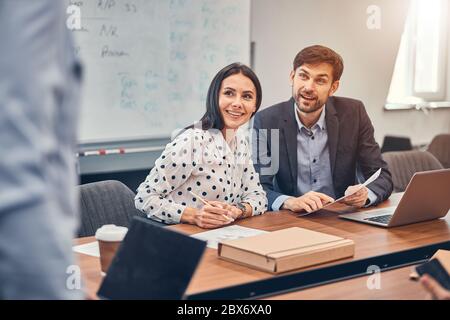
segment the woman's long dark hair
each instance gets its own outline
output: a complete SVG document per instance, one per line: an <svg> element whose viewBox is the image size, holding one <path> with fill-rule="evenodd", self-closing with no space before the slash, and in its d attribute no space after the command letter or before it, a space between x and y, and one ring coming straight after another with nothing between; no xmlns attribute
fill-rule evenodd
<svg viewBox="0 0 450 320"><path fill-rule="evenodd" d="M206 111L200 120L201 126L203 130L214 129L222 130L224 127L224 122L219 107L219 96L221 85L224 79L232 75L241 73L252 81L256 90L256 108L252 116L257 112L261 104L262 98L262 92L259 80L254 72L247 66L238 62L229 65L220 70L213 79L209 87L206 102ZM192 128L195 126L193 125L186 128L187 129Z"/></svg>

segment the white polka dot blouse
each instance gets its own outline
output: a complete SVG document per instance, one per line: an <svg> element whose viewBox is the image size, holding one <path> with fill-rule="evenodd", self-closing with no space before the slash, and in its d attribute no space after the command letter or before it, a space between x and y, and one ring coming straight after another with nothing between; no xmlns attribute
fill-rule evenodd
<svg viewBox="0 0 450 320"><path fill-rule="evenodd" d="M232 205L242 202L250 204L254 215L258 215L267 211L267 202L266 195L260 183L258 173L255 172L251 158L248 136L238 130L235 137L228 146L220 130L203 130L195 128L186 130L167 145L161 156L156 160L154 168L150 172L145 181L138 187L135 202L136 208L145 213L148 217L158 221L170 224L179 223L182 213L186 207L201 208L204 204L189 192L190 191L208 201L214 200L226 202Z"/></svg>

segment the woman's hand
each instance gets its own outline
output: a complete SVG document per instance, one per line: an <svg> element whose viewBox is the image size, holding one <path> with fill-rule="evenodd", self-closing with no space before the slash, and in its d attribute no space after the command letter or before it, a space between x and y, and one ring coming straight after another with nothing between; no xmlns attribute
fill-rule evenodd
<svg viewBox="0 0 450 320"><path fill-rule="evenodd" d="M218 207L228 211L229 213L228 217L229 216L233 221L229 221L232 222L235 220L242 217L243 213L241 209L240 209L235 206L229 204L225 202L215 201L209 201L208 203L216 207Z"/></svg>
<svg viewBox="0 0 450 320"><path fill-rule="evenodd" d="M233 215L228 209L224 209L220 206L213 206L212 204L204 205L202 209L189 208L189 207L185 209L181 217L181 221L184 222L196 225L200 227L209 229L216 228L226 225L234 221L232 217Z"/></svg>

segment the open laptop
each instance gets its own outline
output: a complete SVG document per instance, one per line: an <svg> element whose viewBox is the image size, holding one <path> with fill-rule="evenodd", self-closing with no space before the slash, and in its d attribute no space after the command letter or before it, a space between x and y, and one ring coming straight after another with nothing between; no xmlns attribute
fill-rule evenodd
<svg viewBox="0 0 450 320"><path fill-rule="evenodd" d="M112 262L97 294L102 299L182 299L186 289L206 247L206 242L191 237L164 227L156 226L145 218L139 217L134 217L129 230Z"/></svg>
<svg viewBox="0 0 450 320"><path fill-rule="evenodd" d="M448 212L450 208L450 169L439 170L420 172L415 173L411 179L398 205L390 207L348 214L344 214L339 216L341 218L384 227L394 227L444 217Z"/></svg>

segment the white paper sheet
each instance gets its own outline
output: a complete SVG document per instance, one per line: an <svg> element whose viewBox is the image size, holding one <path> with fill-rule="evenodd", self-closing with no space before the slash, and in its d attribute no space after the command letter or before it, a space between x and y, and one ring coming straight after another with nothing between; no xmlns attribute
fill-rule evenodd
<svg viewBox="0 0 450 320"><path fill-rule="evenodd" d="M80 253L96 257L100 257L99 246L97 241L93 241L95 242L92 242L80 245L75 246L72 248L74 252Z"/></svg>
<svg viewBox="0 0 450 320"><path fill-rule="evenodd" d="M306 216L313 213L323 209L335 203L339 202L352 195L360 190L364 187L376 180L379 176L381 172L382 169L380 168L370 177L362 184L357 188L350 192L346 191L344 196L335 200L334 202L331 202L323 206L321 209L307 213L297 215L300 217L305 216Z"/></svg>
<svg viewBox="0 0 450 320"><path fill-rule="evenodd" d="M267 233L267 231L256 229L249 228L235 225L225 227L191 235L191 237L202 240L207 241L207 245L209 248L216 249L218 248L218 242L221 241L230 240L247 237L253 236L265 233Z"/></svg>

